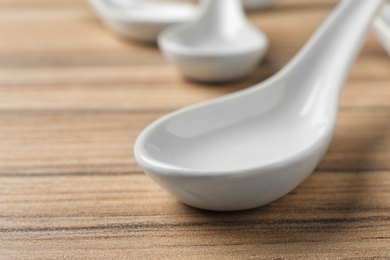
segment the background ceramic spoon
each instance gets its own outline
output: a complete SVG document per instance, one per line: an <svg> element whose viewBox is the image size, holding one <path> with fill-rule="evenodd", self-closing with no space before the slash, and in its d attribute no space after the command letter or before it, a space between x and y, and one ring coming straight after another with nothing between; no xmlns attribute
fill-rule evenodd
<svg viewBox="0 0 390 260"><path fill-rule="evenodd" d="M158 41L160 47L166 56L185 76L198 81L216 82L236 80L245 76L254 70L265 53L268 46L268 41L265 35L252 26L248 21L242 9L240 0L203 0L201 3L199 16L196 20L189 24L168 28L160 34Z"/></svg>
<svg viewBox="0 0 390 260"><path fill-rule="evenodd" d="M387 51L390 56L390 4L389 2L385 4L385 5L377 19L375 20L374 25L374 30L378 38Z"/></svg>
<svg viewBox="0 0 390 260"><path fill-rule="evenodd" d="M170 25L188 22L193 20L197 12L196 8L193 4L187 3L176 3L141 0L89 0L90 3L95 10L108 26L121 35L137 40L149 42L155 42L159 33L164 29Z"/></svg>
<svg viewBox="0 0 390 260"><path fill-rule="evenodd" d="M314 169L326 151L331 139L337 115L339 95L352 64L362 46L371 24L383 1L379 0L351 0L342 2L330 15L305 46L281 71L268 80L252 88L180 110L166 116L153 123L142 132L135 143L134 154L141 168L151 176L159 185L169 191L186 204L209 210L241 210L257 207L268 203L288 193L303 181Z"/></svg>

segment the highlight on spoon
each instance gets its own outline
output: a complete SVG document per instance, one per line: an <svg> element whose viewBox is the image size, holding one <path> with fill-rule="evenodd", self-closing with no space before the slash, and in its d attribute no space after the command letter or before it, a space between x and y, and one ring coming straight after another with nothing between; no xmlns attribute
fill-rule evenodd
<svg viewBox="0 0 390 260"><path fill-rule="evenodd" d="M89 0L89 2L108 27L122 36L141 41L150 42L155 42L159 33L166 28L172 25L188 22L193 20L197 13L197 9L195 5L187 3L146 0Z"/></svg>
<svg viewBox="0 0 390 260"><path fill-rule="evenodd" d="M249 23L242 8L240 0L201 0L199 14L193 22L168 28L161 33L158 39L159 46L169 61L184 75L189 78L197 81L214 82L220 82L236 80L244 77L251 73L258 65L260 61L264 56L268 47L268 40L265 35Z"/></svg>
<svg viewBox="0 0 390 260"><path fill-rule="evenodd" d="M382 9L380 14L377 18L374 23L374 30L378 38L390 56L390 4L388 1Z"/></svg>
<svg viewBox="0 0 390 260"><path fill-rule="evenodd" d="M137 138L134 148L134 155L141 168L162 187L186 204L203 209L223 211L255 208L271 202L290 192L311 174L326 152L334 130L337 116L339 96L350 69L360 50L369 31L371 24L384 0L345 0L338 5L298 54L279 72L266 81L251 88L185 108L164 116L151 124Z"/></svg>

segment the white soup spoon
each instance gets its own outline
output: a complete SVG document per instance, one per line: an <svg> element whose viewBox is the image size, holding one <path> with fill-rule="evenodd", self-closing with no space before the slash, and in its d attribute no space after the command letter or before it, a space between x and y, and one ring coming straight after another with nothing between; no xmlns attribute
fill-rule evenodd
<svg viewBox="0 0 390 260"><path fill-rule="evenodd" d="M147 173L160 185L188 205L200 208L220 211L249 209L267 204L283 196L295 188L312 172L323 156L330 142L336 121L340 93L349 71L362 46L374 18L382 5L383 0L348 0L341 2L329 16L300 52L278 73L266 81L248 89L179 110L161 118L150 125L142 132L136 141L134 151L136 159L143 170Z"/></svg>
<svg viewBox="0 0 390 260"><path fill-rule="evenodd" d="M216 82L236 80L241 78L247 75L255 69L267 50L268 45L268 41L265 35L249 23L243 10L240 0L202 0L200 4L199 16L192 23L167 28L159 35L158 42L160 47L165 55L185 76L198 81Z"/></svg>

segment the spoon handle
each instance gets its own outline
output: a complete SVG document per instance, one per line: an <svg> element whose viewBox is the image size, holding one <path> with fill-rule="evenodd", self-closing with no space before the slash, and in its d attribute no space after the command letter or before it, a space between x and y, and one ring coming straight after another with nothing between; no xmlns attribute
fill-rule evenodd
<svg viewBox="0 0 390 260"><path fill-rule="evenodd" d="M352 65L360 51L374 19L385 0L343 0L339 4L320 27L304 47L283 70L285 73L298 70L301 73L308 75L308 79L321 78L325 83L329 82L326 87L332 87L336 93L340 93Z"/></svg>
<svg viewBox="0 0 390 260"><path fill-rule="evenodd" d="M217 32L234 32L236 28L241 28L241 22L246 21L246 17L240 0L202 0L200 5L200 9L199 14L200 16L198 20L202 23L204 23L205 27L212 31Z"/></svg>

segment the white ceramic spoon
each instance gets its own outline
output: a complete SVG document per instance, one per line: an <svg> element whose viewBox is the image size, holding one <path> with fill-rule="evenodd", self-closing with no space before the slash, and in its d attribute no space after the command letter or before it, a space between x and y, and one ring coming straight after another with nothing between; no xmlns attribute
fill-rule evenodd
<svg viewBox="0 0 390 260"><path fill-rule="evenodd" d="M309 175L320 161L326 151L331 139L337 116L339 95L351 66L363 44L372 21L384 0L348 0L340 3L300 52L278 73L265 82L248 89L183 109L163 117L150 125L141 133L136 142L134 151L136 159L143 170L149 174L157 183L188 205L209 210L240 210L254 208L271 202L290 192Z"/></svg>
<svg viewBox="0 0 390 260"><path fill-rule="evenodd" d="M388 2L381 11L380 15L378 17L375 21L374 24L374 30L376 33L378 38L387 51L390 56L390 3Z"/></svg>
<svg viewBox="0 0 390 260"><path fill-rule="evenodd" d="M159 45L165 55L185 76L198 81L216 82L236 80L245 76L252 72L256 67L268 48L268 41L264 34L259 31L249 23L242 8L240 0L202 0L200 6L200 13L197 19L191 23L168 28L161 33L158 39Z"/></svg>
<svg viewBox="0 0 390 260"><path fill-rule="evenodd" d="M155 42L159 33L165 28L174 24L178 24L193 21L197 13L197 9L193 4L185 3L162 2L146 0L88 0L98 14L108 26L118 33L126 37L142 41L151 42Z"/></svg>

